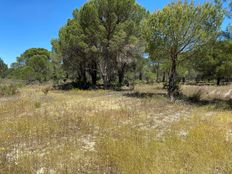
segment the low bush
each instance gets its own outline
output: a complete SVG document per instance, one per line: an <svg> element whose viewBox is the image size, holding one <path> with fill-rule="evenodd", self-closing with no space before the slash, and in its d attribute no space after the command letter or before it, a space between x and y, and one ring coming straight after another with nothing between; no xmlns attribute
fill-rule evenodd
<svg viewBox="0 0 232 174"><path fill-rule="evenodd" d="M190 96L189 95L189 100L193 102L199 102L201 99L202 94L202 90L199 90L197 91Z"/></svg>
<svg viewBox="0 0 232 174"><path fill-rule="evenodd" d="M8 85L1 85L0 88L0 96L10 96L14 95L18 93L17 86L12 84Z"/></svg>
<svg viewBox="0 0 232 174"><path fill-rule="evenodd" d="M227 102L228 105L231 110L232 108L232 99L229 99Z"/></svg>

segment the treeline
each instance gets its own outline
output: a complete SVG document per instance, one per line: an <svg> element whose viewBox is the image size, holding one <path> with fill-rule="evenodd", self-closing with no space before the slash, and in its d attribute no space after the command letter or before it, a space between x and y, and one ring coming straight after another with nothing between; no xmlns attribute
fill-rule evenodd
<svg viewBox="0 0 232 174"><path fill-rule="evenodd" d="M175 3L171 3L162 9L151 14L133 0L93 0L88 2L82 7L73 11L73 18L68 20L66 24L60 29L58 38L52 40L52 51L50 52L42 48L36 49L37 48L30 49L24 52L3 76L6 77L22 79L29 81L37 81L41 82L52 80L56 83L63 80L75 82L79 86L83 88L94 87L102 84L105 89L115 86L119 87L125 84L132 83L137 80L143 80L147 82L167 82L169 96L173 98L179 93L178 87L180 81L193 80L199 81L204 80L211 81L216 79L218 86L222 80L230 81L232 77L232 52L231 29L229 26L227 31L221 32L221 26L223 19L226 14L221 1L209 2L199 5L186 1L178 1Z"/></svg>
<svg viewBox="0 0 232 174"><path fill-rule="evenodd" d="M137 61L140 61L143 57L145 42L142 36L142 22L148 15L147 11L132 0L125 0L121 1L117 0L110 1L106 0L97 0L95 1L91 1L87 3L79 10L74 10L73 15L73 19L69 19L66 25L62 27L59 33L59 38L52 41L53 48L53 52L58 60L62 61L64 70L68 73L68 77L84 85L88 83L88 79L91 79L91 84L96 86L97 80L102 80L105 89L116 83L122 86L126 72L135 70Z"/></svg>
<svg viewBox="0 0 232 174"><path fill-rule="evenodd" d="M4 76L5 77L12 79L18 79L27 81L29 83L33 83L31 82L37 81L41 83L53 79L52 75L54 71L53 68L53 64L51 58L51 54L48 50L41 48L32 48L27 50L24 53L18 57L17 58L17 62L11 64L11 66L9 69L5 69Z"/></svg>

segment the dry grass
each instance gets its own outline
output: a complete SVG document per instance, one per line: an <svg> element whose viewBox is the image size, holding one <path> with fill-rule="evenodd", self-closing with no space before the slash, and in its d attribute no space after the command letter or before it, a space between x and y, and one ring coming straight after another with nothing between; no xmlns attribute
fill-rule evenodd
<svg viewBox="0 0 232 174"><path fill-rule="evenodd" d="M0 99L0 173L15 173L19 174L32 173L42 174L47 173L116 173L128 174L135 173L151 173L232 173L232 111L214 110L206 106L202 107L186 104L182 102L170 103L160 86L137 86L134 92L96 91L73 90L68 92L50 91L46 96L43 91L44 86L34 86L22 88L18 96Z"/></svg>
<svg viewBox="0 0 232 174"><path fill-rule="evenodd" d="M232 99L232 85L224 86L189 86L186 85L182 86L182 88L183 93L187 96L191 96L197 93L201 93L201 96L200 96L202 100L227 100Z"/></svg>

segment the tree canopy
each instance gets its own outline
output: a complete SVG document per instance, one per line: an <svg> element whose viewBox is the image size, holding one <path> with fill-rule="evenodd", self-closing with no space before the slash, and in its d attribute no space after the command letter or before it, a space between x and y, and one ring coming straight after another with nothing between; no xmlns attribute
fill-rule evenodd
<svg viewBox="0 0 232 174"><path fill-rule="evenodd" d="M151 14L142 7L134 0L92 0L86 2L81 8L73 10L73 17L67 21L59 31L59 36L51 41L52 47L51 52L43 48L30 48L20 55L7 72L9 77L13 77L30 81L35 81L44 82L52 79L57 85L60 82L71 82L77 86L82 88L97 87L103 87L106 89L110 87L120 87L128 83L129 80L132 85L136 80L152 83L155 81L158 83L163 82L165 87L168 87L168 95L173 99L180 94L179 83L194 79L211 80L217 81L217 85L223 80L229 81L231 77L231 26L229 25L225 31L221 31L221 25L224 17L230 17L227 12L231 10L231 0L222 1L218 0L197 4L193 1L183 1L179 0L166 5L163 9L158 10ZM0 65L5 72L6 67L1 60ZM223 2L227 4L228 10Z"/></svg>
<svg viewBox="0 0 232 174"><path fill-rule="evenodd" d="M179 1L176 3L172 3L160 10L152 14L147 22L146 28L145 32L149 46L149 51L153 54L159 54L161 50L171 62L170 72L169 79L169 87L168 92L170 97L174 97L178 91L177 76L176 68L179 62L180 55L186 52L190 52L202 45L203 45L210 41L217 33L220 27L223 17L223 13L221 9L221 4L219 3L214 4L210 3L205 3L201 5L195 5L194 2L188 3L188 1L183 2Z"/></svg>
<svg viewBox="0 0 232 174"><path fill-rule="evenodd" d="M79 10L74 10L73 15L73 19L69 19L66 25L60 30L59 37L57 40L53 41L53 45L56 55L60 55L66 70L73 78L85 84L87 80L87 75L91 76L93 85L96 84L97 77L102 78L105 88L109 86L111 82L115 81L117 75L119 83L123 82L125 73L131 64L143 55L144 43L141 34L141 29L140 24L144 18L148 13L133 0L94 0L88 2Z"/></svg>
<svg viewBox="0 0 232 174"><path fill-rule="evenodd" d="M10 72L9 76L14 78L21 79L29 81L33 81L37 80L41 82L51 79L52 68L50 58L50 52L47 50L43 48L32 48L27 50L17 58L17 62L13 63L11 66L13 70Z"/></svg>
<svg viewBox="0 0 232 174"><path fill-rule="evenodd" d="M207 79L217 79L217 85L220 85L220 81L223 79L227 79L232 77L232 41L230 40L224 40L222 41L217 41L203 46L199 49L198 50L193 57L193 64L195 69L199 72L200 72L201 77Z"/></svg>

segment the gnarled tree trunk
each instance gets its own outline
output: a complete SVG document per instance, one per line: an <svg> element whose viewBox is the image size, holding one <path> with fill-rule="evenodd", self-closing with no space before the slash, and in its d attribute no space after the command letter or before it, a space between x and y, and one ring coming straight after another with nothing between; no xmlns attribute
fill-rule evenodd
<svg viewBox="0 0 232 174"><path fill-rule="evenodd" d="M177 66L177 56L175 55L173 56L172 57L172 61L171 68L169 76L169 82L168 91L168 95L171 99L171 101L174 101L176 96L178 93L178 89L177 74L176 68Z"/></svg>

